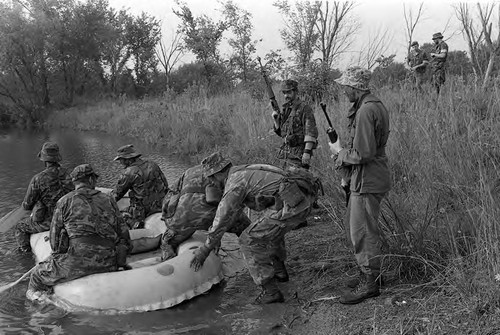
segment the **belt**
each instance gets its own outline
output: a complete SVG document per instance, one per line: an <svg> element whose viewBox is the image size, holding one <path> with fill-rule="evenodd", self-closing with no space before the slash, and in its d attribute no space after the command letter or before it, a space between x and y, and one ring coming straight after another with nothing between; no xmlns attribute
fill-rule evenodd
<svg viewBox="0 0 500 335"><path fill-rule="evenodd" d="M101 246L108 247L115 247L115 242L112 240L95 235L88 235L90 236L85 236L75 237L70 239L70 245L79 244L85 244Z"/></svg>

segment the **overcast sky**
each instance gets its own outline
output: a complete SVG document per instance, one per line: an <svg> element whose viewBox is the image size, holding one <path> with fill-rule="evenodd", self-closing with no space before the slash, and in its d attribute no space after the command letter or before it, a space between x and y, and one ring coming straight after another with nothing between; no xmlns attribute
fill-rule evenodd
<svg viewBox="0 0 500 335"><path fill-rule="evenodd" d="M416 12L420 1L377 0L357 0L357 5L353 12L361 24L352 53L345 56L339 67L345 67L355 61L359 51L376 30L388 28L393 40L387 40L389 46L386 55L396 54L396 60L403 61L407 42L405 36L405 24L403 12L403 2L407 9L411 8ZM460 26L455 14L453 6L456 2L445 0L436 0L432 1L424 1L424 12L423 17L416 29L414 37L420 44L431 42L432 34L436 32L442 32L451 50L466 50L467 46L460 31ZM271 50L281 49L285 48L280 36L280 30L283 26L283 20L277 9L272 4L274 0L232 0L253 15L254 39L262 39L257 48L258 54L262 56ZM171 36L177 27L179 20L172 12L172 8L178 8L173 0L109 0L111 6L117 9L123 8L136 15L145 12L156 17L163 22L162 29L163 33L166 37ZM205 14L216 20L221 19L220 6L219 2L215 0L184 0L195 16ZM478 1L469 1L472 7ZM191 61L190 57L186 58Z"/></svg>

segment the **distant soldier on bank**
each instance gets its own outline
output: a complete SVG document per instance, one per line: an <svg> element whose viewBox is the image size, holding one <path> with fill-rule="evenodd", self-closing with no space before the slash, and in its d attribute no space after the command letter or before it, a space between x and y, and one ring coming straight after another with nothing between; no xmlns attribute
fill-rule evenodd
<svg viewBox="0 0 500 335"><path fill-rule="evenodd" d="M416 40L411 43L411 49L407 59L407 64L413 76L415 87L420 91L422 90L422 86L427 66L429 64L429 60L427 55L424 51L419 48L419 44Z"/></svg>
<svg viewBox="0 0 500 335"><path fill-rule="evenodd" d="M435 45L434 53L430 53L431 58L432 76L432 83L435 88L438 96L440 92L440 87L444 84L446 80L445 71L445 64L447 59L448 51L448 46L443 40L443 36L440 32L433 34L432 39Z"/></svg>
<svg viewBox="0 0 500 335"><path fill-rule="evenodd" d="M73 184L67 170L60 165L61 157L58 144L52 142L45 142L38 154L38 158L45 163L45 169L33 177L28 187L22 206L26 210L31 211L31 215L26 219L19 222L15 228L15 235L18 245L18 249L22 252L27 252L31 251L30 242L30 235L49 230L53 214L57 201L64 195L73 190Z"/></svg>
<svg viewBox="0 0 500 335"><path fill-rule="evenodd" d="M116 201L119 201L129 190L130 206L124 216L125 221L130 229L142 228L146 217L162 210L162 202L168 190L168 183L166 178L160 168L155 162L148 160L144 160L140 158L141 154L135 151L134 146L130 144L120 147L117 152L117 156L113 159L118 161L124 166L125 170L121 175L113 191Z"/></svg>

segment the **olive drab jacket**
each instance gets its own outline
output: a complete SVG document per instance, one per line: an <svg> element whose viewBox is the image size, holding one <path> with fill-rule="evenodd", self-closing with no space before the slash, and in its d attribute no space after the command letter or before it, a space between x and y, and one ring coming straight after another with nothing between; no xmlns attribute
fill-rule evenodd
<svg viewBox="0 0 500 335"><path fill-rule="evenodd" d="M155 212L160 212L162 208L162 201L168 190L168 183L165 176L159 167L155 162L139 158L124 170L118 181L113 193L117 201L120 199L129 191L129 195L131 207L135 207L144 209L144 215L147 216Z"/></svg>
<svg viewBox="0 0 500 335"><path fill-rule="evenodd" d="M284 104L280 116L280 128L278 129L274 128L275 133L284 139L284 143L281 147L279 158L285 159L290 158L297 159L301 159L305 146L306 141L317 143L318 132L314 115L314 113L311 107L300 99L296 98L291 104Z"/></svg>
<svg viewBox="0 0 500 335"><path fill-rule="evenodd" d="M246 207L256 211L263 211L274 206L275 211L271 214L272 218L286 225L286 221L304 211L310 211L310 207L316 198L318 189L316 184L317 178L312 177L311 173L303 169L295 169L302 171L305 177L298 173L292 173L271 165L263 164L253 164L236 166L231 168L225 184L223 197L219 204L214 221L208 235L206 245L210 250L218 243L242 209Z"/></svg>
<svg viewBox="0 0 500 335"><path fill-rule="evenodd" d="M385 149L389 134L389 116L388 112L380 100L380 99L368 92L355 102L348 115L349 122L348 126L349 138L346 148L340 151L336 160L336 166L341 168L347 168L350 176L350 189L352 192L365 193L384 193L390 190L391 186L391 178Z"/></svg>
<svg viewBox="0 0 500 335"><path fill-rule="evenodd" d="M62 197L57 204L52 221L50 232L50 242L53 251L57 253L65 253L72 240L83 237L91 237L110 241L112 245L124 244L130 246L130 238L128 232L128 228L124 223L116 202L112 196L103 193L99 191L85 186L79 185L76 189Z"/></svg>
<svg viewBox="0 0 500 335"><path fill-rule="evenodd" d="M34 176L30 182L22 206L26 210L32 210L32 221L39 223L46 221L49 223L51 219L57 202L61 197L74 189L74 187L68 172L67 169L60 166L50 166Z"/></svg>

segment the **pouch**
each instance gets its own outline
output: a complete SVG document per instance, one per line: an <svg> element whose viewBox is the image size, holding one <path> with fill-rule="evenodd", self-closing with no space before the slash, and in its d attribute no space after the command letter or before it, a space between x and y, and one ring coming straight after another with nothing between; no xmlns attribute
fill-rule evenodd
<svg viewBox="0 0 500 335"><path fill-rule="evenodd" d="M278 191L280 197L283 202L293 208L294 207L298 206L301 202L305 200L305 195L301 190L296 182L285 179L280 183L279 193Z"/></svg>

